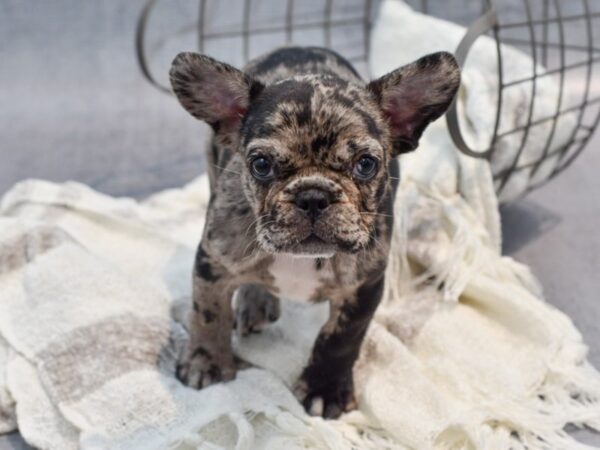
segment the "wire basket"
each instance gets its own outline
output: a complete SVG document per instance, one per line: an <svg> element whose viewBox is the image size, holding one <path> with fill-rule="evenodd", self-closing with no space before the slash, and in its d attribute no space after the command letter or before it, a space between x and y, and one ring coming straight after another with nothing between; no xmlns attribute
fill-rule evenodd
<svg viewBox="0 0 600 450"><path fill-rule="evenodd" d="M412 7L425 13L467 26L467 31L455 51L459 63L464 66L474 45L484 34L494 39L497 64L497 78L493 127L482 145L476 149L466 135L456 103L452 105L446 117L450 135L456 146L465 154L490 161L496 188L501 200L511 200L510 195L503 199L503 191L516 180L525 187L520 194L541 185L569 166L585 147L600 121L600 87L592 83L600 65L600 1L576 0L406 0ZM185 24L170 35L177 36L195 34L195 42L188 42L184 48L195 47L199 52L208 54L238 66L259 55L276 47L288 44L325 46L336 50L354 64L366 76L370 45L370 30L381 0L282 0L277 2L268 0L201 0L197 2L174 2L181 10ZM158 39L149 47L147 33L151 17L161 17L155 9L174 6L155 0L148 0L139 18L136 36L136 48L139 65L146 79L160 90L170 92L166 82L155 78L149 64L161 50L170 57L181 48L181 44L171 52L164 51L168 39ZM514 78L507 67L506 46L516 47L529 56L532 62L530 73ZM506 100L516 88L527 92L528 104L522 105L517 120L511 123L502 123L507 107ZM540 106L540 92L551 78L557 91L550 106L546 103Z"/></svg>

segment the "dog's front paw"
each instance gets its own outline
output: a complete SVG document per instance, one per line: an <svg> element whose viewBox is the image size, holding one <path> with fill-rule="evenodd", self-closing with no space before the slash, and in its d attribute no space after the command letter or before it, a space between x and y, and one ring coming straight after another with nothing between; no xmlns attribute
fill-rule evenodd
<svg viewBox="0 0 600 450"><path fill-rule="evenodd" d="M183 357L177 365L176 375L179 380L186 385L197 389L201 389L215 383L234 379L236 374L236 367L232 356L227 357L223 355L214 355L203 347L199 346L197 347L189 347L185 352Z"/></svg>
<svg viewBox="0 0 600 450"><path fill-rule="evenodd" d="M280 303L279 299L268 292L264 287L251 284L245 284L238 289L234 297L235 315L234 328L239 337L243 337L260 332L270 323L276 321L280 315Z"/></svg>
<svg viewBox="0 0 600 450"><path fill-rule="evenodd" d="M336 419L344 412L352 410L356 408L356 403L354 398L352 376L343 379L336 383L320 385L313 387L310 382L303 378L300 379L295 386L294 391L295 396L304 407L307 413L314 416L321 416L328 419Z"/></svg>

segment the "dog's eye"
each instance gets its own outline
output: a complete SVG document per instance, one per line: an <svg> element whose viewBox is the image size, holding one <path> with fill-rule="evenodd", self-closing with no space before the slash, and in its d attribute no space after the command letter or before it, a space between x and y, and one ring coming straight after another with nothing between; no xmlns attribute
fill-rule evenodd
<svg viewBox="0 0 600 450"><path fill-rule="evenodd" d="M378 165L378 161L376 158L366 155L360 158L355 165L353 170L354 176L363 180L367 180L372 178L377 172Z"/></svg>
<svg viewBox="0 0 600 450"><path fill-rule="evenodd" d="M274 172L272 162L267 158L262 156L258 156L251 160L251 172L254 177L261 180L268 180L274 176Z"/></svg>

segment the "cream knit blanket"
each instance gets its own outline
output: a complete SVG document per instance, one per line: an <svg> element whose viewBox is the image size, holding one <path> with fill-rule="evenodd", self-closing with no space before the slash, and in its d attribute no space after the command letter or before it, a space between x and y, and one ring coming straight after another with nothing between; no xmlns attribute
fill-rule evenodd
<svg viewBox="0 0 600 450"><path fill-rule="evenodd" d="M436 186L446 178L443 170L432 170L432 157L439 158L439 148L432 149L425 140L421 155L401 182L396 204L397 218L388 273L386 296L369 331L354 373L359 409L334 422L307 416L288 389L301 370L327 309L325 304L304 306L286 302L281 319L261 334L233 342L238 355L256 367L239 371L237 380L198 391L183 387L173 376L174 364L186 335L182 325L190 299L190 271L209 195L205 176L180 189L162 192L142 202L108 197L77 183L55 184L35 180L20 183L3 197L0 208L0 432L18 428L29 444L44 449L182 449L290 450L297 449L589 449L573 440L562 430L568 422L600 429L600 375L586 361L586 348L569 318L544 302L528 269L499 253L499 222L491 178L486 163L458 157L456 192L451 195Z"/></svg>

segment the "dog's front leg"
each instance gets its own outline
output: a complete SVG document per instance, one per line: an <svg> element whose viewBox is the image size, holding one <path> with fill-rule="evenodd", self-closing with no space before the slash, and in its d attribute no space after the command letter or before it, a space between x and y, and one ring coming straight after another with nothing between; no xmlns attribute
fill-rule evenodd
<svg viewBox="0 0 600 450"><path fill-rule="evenodd" d="M342 412L352 409L354 403L352 370L369 324L380 301L383 291L383 275L374 280L370 280L364 283L350 296L331 300L330 316L316 340L310 360L295 388L295 393L309 414L322 416L328 418L337 418Z"/></svg>
<svg viewBox="0 0 600 450"><path fill-rule="evenodd" d="M193 280L193 309L190 316L189 327L190 337L182 359L177 366L177 375L180 380L187 385L199 389L220 381L232 380L235 376L235 365L231 345L231 333L233 322L231 299L233 292L237 286L232 283L232 278L226 269L209 256L201 244L197 252Z"/></svg>

